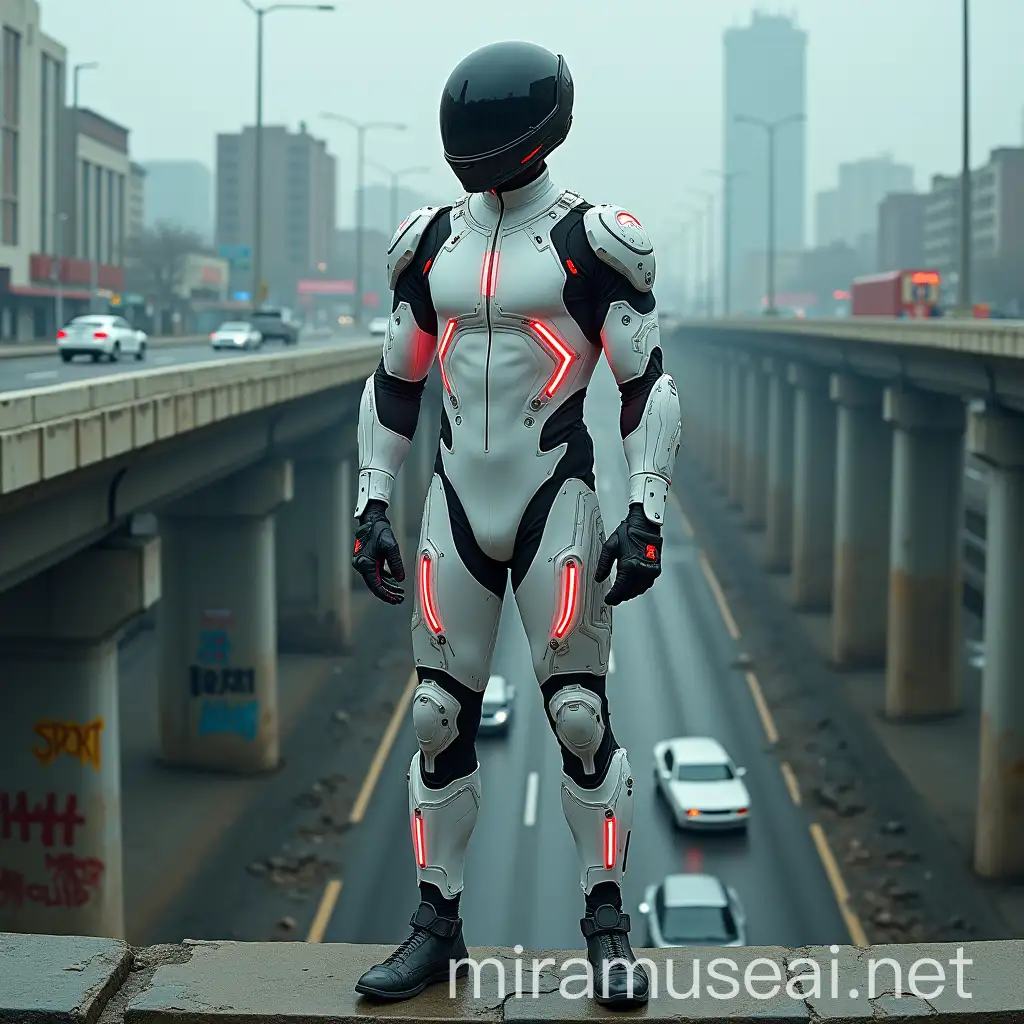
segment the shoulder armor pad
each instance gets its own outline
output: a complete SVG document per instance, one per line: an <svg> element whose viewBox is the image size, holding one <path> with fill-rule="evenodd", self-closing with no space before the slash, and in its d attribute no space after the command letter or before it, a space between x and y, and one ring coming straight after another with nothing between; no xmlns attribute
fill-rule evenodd
<svg viewBox="0 0 1024 1024"><path fill-rule="evenodd" d="M408 216L398 227L390 243L387 253L387 263L388 285L391 290L395 288L398 278L413 259L424 234L440 212L440 207L426 206L418 209Z"/></svg>
<svg viewBox="0 0 1024 1024"><path fill-rule="evenodd" d="M587 240L598 257L628 279L635 288L642 292L650 292L653 288L656 268L654 250L649 235L635 216L623 208L610 205L598 205L586 211L583 220Z"/></svg>

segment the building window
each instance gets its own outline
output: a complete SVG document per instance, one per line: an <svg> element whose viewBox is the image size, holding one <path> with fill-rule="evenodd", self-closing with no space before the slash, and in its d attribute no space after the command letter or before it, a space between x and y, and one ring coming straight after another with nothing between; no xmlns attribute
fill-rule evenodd
<svg viewBox="0 0 1024 1024"><path fill-rule="evenodd" d="M103 254L103 220L102 216L103 208L102 202L103 190L103 178L108 172L98 166L93 171L95 200L95 242L93 248L93 257L96 262L102 262Z"/></svg>
<svg viewBox="0 0 1024 1024"><path fill-rule="evenodd" d="M82 234L80 250L82 258L88 259L90 251L92 231L91 233L90 214L91 209L90 198L90 186L91 182L90 171L90 165L88 161L83 160L81 167L81 185L82 207L80 214L82 227Z"/></svg>

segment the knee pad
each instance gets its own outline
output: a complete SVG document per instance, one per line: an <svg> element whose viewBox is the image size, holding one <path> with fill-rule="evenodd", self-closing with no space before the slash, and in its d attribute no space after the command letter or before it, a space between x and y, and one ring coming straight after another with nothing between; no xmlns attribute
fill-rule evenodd
<svg viewBox="0 0 1024 1024"><path fill-rule="evenodd" d="M619 748L615 752L603 782L596 789L584 789L563 773L562 788L563 810L574 839L580 864L581 886L588 895L596 884L609 881L621 886L624 873L633 818L633 780L625 749Z"/></svg>
<svg viewBox="0 0 1024 1024"><path fill-rule="evenodd" d="M602 712L602 701L599 696L581 685L570 685L558 690L552 697L548 705L557 738L564 747L581 760L587 775L592 775L596 772L595 758L601 746L606 728Z"/></svg>
<svg viewBox="0 0 1024 1024"><path fill-rule="evenodd" d="M427 773L435 771L435 759L455 742L458 735L457 719L462 706L454 697L432 680L424 679L416 688L413 695L412 713L414 729Z"/></svg>
<svg viewBox="0 0 1024 1024"><path fill-rule="evenodd" d="M409 775L409 801L413 848L416 862L418 883L427 882L433 884L448 898L454 898L463 888L466 850L476 823L481 795L480 772L479 767L470 775L453 781L441 789L429 789L422 780L421 753L413 755Z"/></svg>

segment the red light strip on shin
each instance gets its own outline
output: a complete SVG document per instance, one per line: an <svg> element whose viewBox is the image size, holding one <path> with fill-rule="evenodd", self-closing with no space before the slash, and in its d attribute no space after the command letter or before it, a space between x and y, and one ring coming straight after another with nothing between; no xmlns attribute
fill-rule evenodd
<svg viewBox="0 0 1024 1024"><path fill-rule="evenodd" d="M575 353L544 324L537 322L531 322L531 328L553 355L559 364L544 388L543 393L546 397L552 397L563 381L569 369L576 357Z"/></svg>
<svg viewBox="0 0 1024 1024"><path fill-rule="evenodd" d="M431 568L432 560L429 554L422 554L420 562L419 577L421 606L429 628L436 634L440 634L442 630L442 624L436 609L432 588Z"/></svg>
<svg viewBox="0 0 1024 1024"><path fill-rule="evenodd" d="M604 848L604 865L606 869L613 869L616 863L617 849L616 819L613 817L605 819Z"/></svg>
<svg viewBox="0 0 1024 1024"><path fill-rule="evenodd" d="M421 812L417 809L414 813L413 820L413 839L414 849L417 866L422 869L426 867L425 828Z"/></svg>
<svg viewBox="0 0 1024 1024"><path fill-rule="evenodd" d="M451 389L447 375L445 364L445 358L455 332L456 326L456 320L452 319L447 322L438 346L438 361L443 383L446 391L450 393Z"/></svg>
<svg viewBox="0 0 1024 1024"><path fill-rule="evenodd" d="M579 581L580 567L576 561L571 560L566 562L563 569L559 615L554 628L553 634L555 639L560 640L565 636L574 622L579 592Z"/></svg>

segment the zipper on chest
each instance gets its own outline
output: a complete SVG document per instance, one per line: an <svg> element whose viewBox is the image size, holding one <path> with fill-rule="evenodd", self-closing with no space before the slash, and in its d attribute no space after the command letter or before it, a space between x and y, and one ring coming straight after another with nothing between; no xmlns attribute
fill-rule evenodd
<svg viewBox="0 0 1024 1024"><path fill-rule="evenodd" d="M484 383L485 390L484 399L484 452L489 452L489 379L493 332L491 316L491 306L496 284L498 255L497 250L504 209L502 197L498 195L499 212L493 235L485 255L481 284L485 303L485 312L487 331L487 340Z"/></svg>

